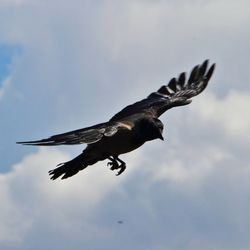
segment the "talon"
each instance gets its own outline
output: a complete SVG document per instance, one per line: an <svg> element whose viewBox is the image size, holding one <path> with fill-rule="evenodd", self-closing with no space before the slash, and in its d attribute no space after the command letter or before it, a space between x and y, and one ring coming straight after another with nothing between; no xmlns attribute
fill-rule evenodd
<svg viewBox="0 0 250 250"><path fill-rule="evenodd" d="M108 157L109 161L110 159L111 161L107 163L107 166L111 166L110 170L112 170L112 171L117 169L118 170L119 170L117 174L115 175L118 176L124 172L126 168L126 166L125 162L124 162L117 157ZM121 163L120 165L118 164Z"/></svg>
<svg viewBox="0 0 250 250"><path fill-rule="evenodd" d="M110 170L112 170L112 171L116 169L119 169L119 166L117 162L113 161L112 162L108 162L107 165L107 166L111 166Z"/></svg>
<svg viewBox="0 0 250 250"><path fill-rule="evenodd" d="M126 168L126 165L125 164L121 164L119 167L120 169L116 175L117 176L118 176L124 172Z"/></svg>

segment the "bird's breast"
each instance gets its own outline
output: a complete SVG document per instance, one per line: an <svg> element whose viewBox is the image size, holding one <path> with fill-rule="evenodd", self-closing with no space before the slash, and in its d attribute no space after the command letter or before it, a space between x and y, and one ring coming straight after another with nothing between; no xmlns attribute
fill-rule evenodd
<svg viewBox="0 0 250 250"><path fill-rule="evenodd" d="M127 153L136 149L142 145L144 143L137 140L136 139L135 133L134 129L130 130L126 129L122 129L112 136L103 138L103 139L98 142L98 146L100 151L103 151L104 154L113 155L118 155L122 154Z"/></svg>

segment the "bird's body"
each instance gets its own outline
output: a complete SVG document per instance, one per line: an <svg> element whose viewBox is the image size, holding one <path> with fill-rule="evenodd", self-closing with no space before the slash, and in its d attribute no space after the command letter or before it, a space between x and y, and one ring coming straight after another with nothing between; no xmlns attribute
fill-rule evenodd
<svg viewBox="0 0 250 250"><path fill-rule="evenodd" d="M108 156L116 156L127 153L134 150L139 147L145 142L141 141L137 141L136 130L137 130L136 125L132 126L128 125L125 123L119 122L121 125L120 129L112 136L107 136L103 137L103 139L98 141L98 142L92 144L88 144L84 152L86 152L90 155L93 151L95 155L98 151L98 156L100 159L104 159Z"/></svg>
<svg viewBox="0 0 250 250"><path fill-rule="evenodd" d="M117 122L120 128L117 133L110 137L108 135L101 140L94 144L91 144L86 147L93 147L100 152L103 152L104 155L118 156L118 155L127 153L132 151L143 145L147 141L154 140L152 139L162 138L161 134L162 130L158 132L158 127L156 127L156 131L154 131L154 121L152 121L147 117L141 118L137 117L130 116L126 118L131 122L123 121ZM145 134L140 135L146 125ZM144 124L146 120L147 124Z"/></svg>
<svg viewBox="0 0 250 250"><path fill-rule="evenodd" d="M202 65L198 65L193 69L187 82L186 83L185 73L180 74L178 79L174 78L166 85L163 86L156 92L151 93L148 97L140 101L126 107L111 118L108 122L77 130L49 137L49 138L36 141L20 142L19 143L27 145L45 146L64 145L71 145L84 143L88 145L81 154L75 158L67 162L60 164L58 168L50 171L51 179L56 179L61 176L64 179L72 176L88 166L102 160L109 159L109 164L112 170L119 170L118 175L122 173L126 167L125 163L119 158L119 155L135 150L146 142L156 139L162 139L163 123L157 118L167 110L173 107L178 106L186 105L191 102L190 98L200 93L205 89L214 70L214 64L207 71L208 59Z"/></svg>

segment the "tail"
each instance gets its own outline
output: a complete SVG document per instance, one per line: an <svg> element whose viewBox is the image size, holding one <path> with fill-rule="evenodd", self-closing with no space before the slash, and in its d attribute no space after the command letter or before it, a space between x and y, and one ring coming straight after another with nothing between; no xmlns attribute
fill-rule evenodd
<svg viewBox="0 0 250 250"><path fill-rule="evenodd" d="M55 169L49 171L49 175L51 175L50 179L54 180L61 176L63 177L60 179L65 179L72 176L76 174L80 171L84 169L88 166L93 164L100 160L92 157L91 158L83 151L84 152L73 159L69 161L58 165L59 167Z"/></svg>

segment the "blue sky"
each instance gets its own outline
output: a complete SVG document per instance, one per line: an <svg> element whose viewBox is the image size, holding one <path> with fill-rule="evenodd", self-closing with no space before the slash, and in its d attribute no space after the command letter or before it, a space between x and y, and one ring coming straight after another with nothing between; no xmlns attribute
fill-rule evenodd
<svg viewBox="0 0 250 250"><path fill-rule="evenodd" d="M18 50L18 47L9 45L1 45L0 48L0 73L1 79L0 77L1 83L9 76L11 70L10 68L11 63L12 65L12 60L15 55L17 50Z"/></svg>
<svg viewBox="0 0 250 250"><path fill-rule="evenodd" d="M249 57L250 44L249 27L249 2L245 0L233 1L220 0L204 1L143 1L139 0L117 1L72 1L0 0L0 112L1 116L0 173L0 250L67 249L86 249L90 250L109 249L177 250L181 249L194 250L249 249L250 211L249 192L250 188L249 137L250 116ZM189 106L173 109L162 117L165 127L164 136L166 140L148 143L138 150L122 157L127 163L127 171L118 178L106 166L106 162L98 163L68 180L51 182L48 177L48 170L80 153L84 146L39 148L16 145L15 141L45 138L53 134L72 130L108 120L116 112L125 106L143 98L173 77L184 71L190 71L192 67L207 58L217 63L216 71L206 91L194 99Z"/></svg>

